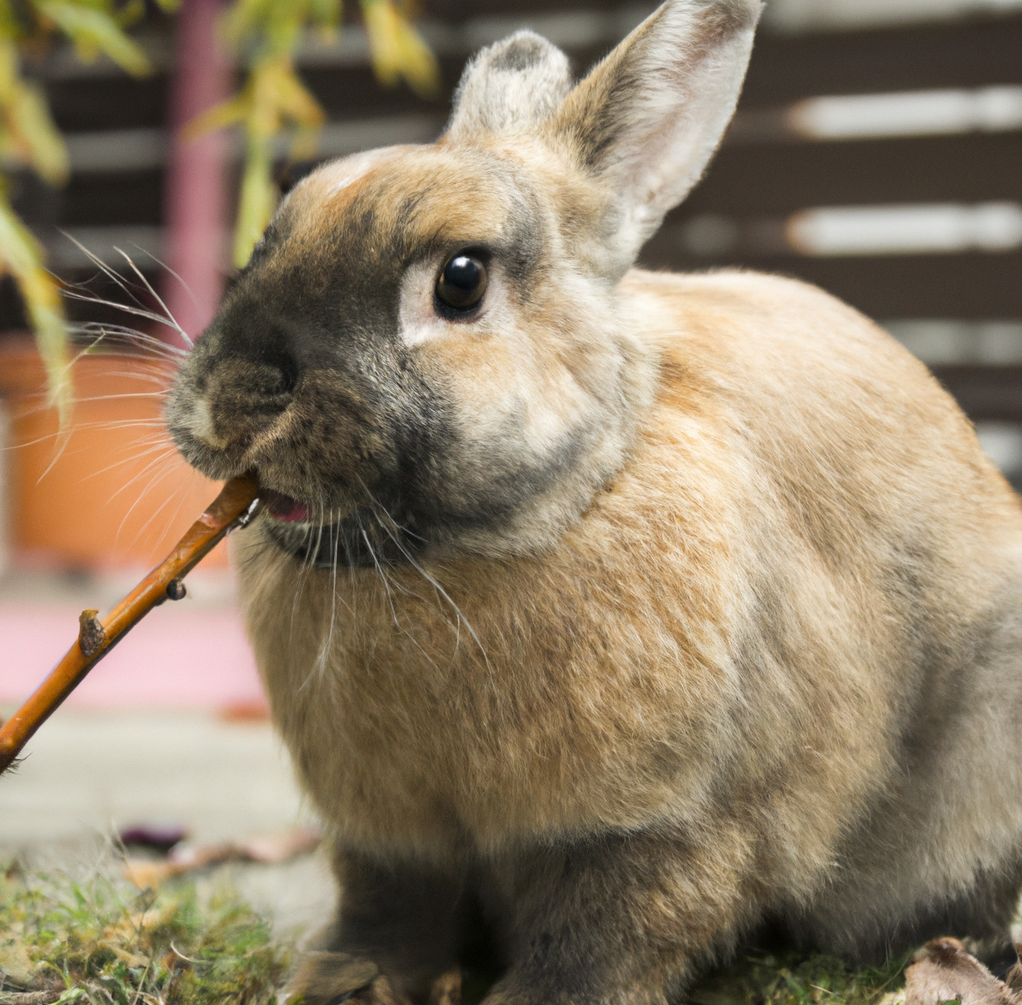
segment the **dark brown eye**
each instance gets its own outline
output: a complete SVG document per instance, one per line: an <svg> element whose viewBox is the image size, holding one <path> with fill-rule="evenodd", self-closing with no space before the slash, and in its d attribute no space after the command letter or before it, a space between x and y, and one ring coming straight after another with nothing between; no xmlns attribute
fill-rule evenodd
<svg viewBox="0 0 1022 1005"><path fill-rule="evenodd" d="M485 292L488 280L486 267L479 258L469 254L461 253L451 258L446 264L437 281L435 292L438 301L444 306L455 312L467 312L476 306L481 300Z"/></svg>

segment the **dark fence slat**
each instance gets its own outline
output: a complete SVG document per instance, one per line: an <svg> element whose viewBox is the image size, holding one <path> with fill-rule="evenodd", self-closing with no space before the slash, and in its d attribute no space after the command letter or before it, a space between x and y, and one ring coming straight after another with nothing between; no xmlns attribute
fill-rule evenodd
<svg viewBox="0 0 1022 1005"><path fill-rule="evenodd" d="M815 283L872 317L886 319L909 318L943 318L1008 319L1022 318L1022 253L985 254L980 252L950 255L932 255L816 258L791 256L760 258L717 263L791 275ZM654 237L644 251L641 263L648 267L702 272L712 265L680 252L667 236Z"/></svg>
<svg viewBox="0 0 1022 1005"><path fill-rule="evenodd" d="M964 411L975 421L989 420L1011 422L1022 422L1022 366L989 366L960 364L930 367L935 376L958 401Z"/></svg>
<svg viewBox="0 0 1022 1005"><path fill-rule="evenodd" d="M169 96L169 79L165 73L159 73L147 78L133 78L125 74L101 77L46 81L45 88L54 119L60 129L72 132L164 126L166 118Z"/></svg>
<svg viewBox="0 0 1022 1005"><path fill-rule="evenodd" d="M782 104L812 95L865 93L932 88L967 87L1022 82L1022 16L1014 15L921 26L787 36L773 35L765 31L758 37L743 93L742 107Z"/></svg>
<svg viewBox="0 0 1022 1005"><path fill-rule="evenodd" d="M562 12L601 10L614 10L623 6L621 0L558 0L554 3L549 0L483 0L426 0L421 9L430 16L456 24L460 24L469 19L483 16L524 17L531 13L548 14L553 11ZM650 0L649 11L655 10L657 4L656 0Z"/></svg>
<svg viewBox="0 0 1022 1005"><path fill-rule="evenodd" d="M705 178L672 216L676 220L700 212L747 214L785 213L813 206L913 202L967 202L1022 198L1022 132L919 137L850 142L755 144L721 148Z"/></svg>
<svg viewBox="0 0 1022 1005"><path fill-rule="evenodd" d="M69 227L133 224L157 224L161 222L163 209L163 171L151 170L122 174L73 176L68 185L56 195L61 207L59 217L61 225Z"/></svg>

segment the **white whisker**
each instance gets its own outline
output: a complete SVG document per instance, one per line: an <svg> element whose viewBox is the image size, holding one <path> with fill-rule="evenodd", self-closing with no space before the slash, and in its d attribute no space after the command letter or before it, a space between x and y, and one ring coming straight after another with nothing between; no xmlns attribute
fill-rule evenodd
<svg viewBox="0 0 1022 1005"><path fill-rule="evenodd" d="M190 348L194 345L189 336L173 317L162 298L158 295L148 280L131 259L121 248L115 246L114 250L121 254L152 296L163 310L169 322L187 343Z"/></svg>
<svg viewBox="0 0 1022 1005"><path fill-rule="evenodd" d="M118 539L132 513L154 485L171 473L171 469L165 469L162 471L157 471L146 485L144 489L138 494L133 502L123 516L118 528L116 535ZM138 476L130 481L128 485L137 480L143 472L140 472ZM146 471L153 466L154 461L147 465ZM131 543L134 544L138 537L137 533L136 536ZM148 521L142 526L148 526Z"/></svg>
<svg viewBox="0 0 1022 1005"><path fill-rule="evenodd" d="M150 258L166 272L177 280L197 308L199 305L198 300L188 285L180 275L160 259L147 250L134 245L140 252Z"/></svg>
<svg viewBox="0 0 1022 1005"><path fill-rule="evenodd" d="M135 536L129 544L134 545L141 537L157 517L174 499L174 495L168 495L164 500L141 526ZM172 472L168 470L161 475L158 473L154 480L157 483ZM159 540L161 540L167 535L169 527L165 526ZM151 487L152 489L153 481L146 488L147 493Z"/></svg>
<svg viewBox="0 0 1022 1005"><path fill-rule="evenodd" d="M174 453L174 449L168 449L164 442L158 442L139 452L135 452L100 469L90 472L87 477L91 478L115 469L141 460L145 457L157 452L162 452L164 457L171 457ZM137 472L127 484L123 485L108 498L113 499L128 487L132 482L145 473L149 465Z"/></svg>
<svg viewBox="0 0 1022 1005"><path fill-rule="evenodd" d="M376 506L387 519L380 519L380 514L376 513L377 519L383 529L391 538L405 558L448 604L455 613L458 624L463 624L476 644L488 668L489 660L482 642L472 625L457 604L435 578L428 573L400 539L386 524L391 518L385 509L366 491Z"/></svg>

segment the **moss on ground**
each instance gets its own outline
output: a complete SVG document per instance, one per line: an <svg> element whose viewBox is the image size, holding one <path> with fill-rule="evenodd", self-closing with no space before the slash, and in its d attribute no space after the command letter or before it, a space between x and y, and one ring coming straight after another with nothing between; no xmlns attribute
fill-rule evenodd
<svg viewBox="0 0 1022 1005"><path fill-rule="evenodd" d="M253 1005L272 1002L290 963L290 949L271 940L269 924L225 888L204 894L195 882L185 881L169 884L158 893L138 891L124 883L99 875L83 883L58 875L25 875L14 865L0 874L0 965L7 975L0 996L1 1003L9 992L43 989L60 990L58 1001L98 1005L210 1005L226 1002Z"/></svg>
<svg viewBox="0 0 1022 1005"><path fill-rule="evenodd" d="M261 1005L273 1002L291 963L292 947L272 941L269 924L226 887L208 891L208 882L181 881L167 885L158 893L137 891L125 883L100 874L83 883L61 875L27 875L14 865L0 872L0 968L8 974L0 993L0 1005L10 992L49 988L58 1002L97 1005L211 1005L218 1003ZM902 986L903 959L892 960L885 967L854 971L835 958L752 952L707 976L685 998L697 1005L873 1005ZM493 975L466 974L466 1000L479 1001Z"/></svg>

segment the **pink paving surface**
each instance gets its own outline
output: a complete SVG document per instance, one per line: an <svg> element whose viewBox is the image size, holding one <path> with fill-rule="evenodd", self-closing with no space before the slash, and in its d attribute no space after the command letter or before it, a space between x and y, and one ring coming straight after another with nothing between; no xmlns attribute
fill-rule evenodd
<svg viewBox="0 0 1022 1005"><path fill-rule="evenodd" d="M239 612L233 608L195 609L167 604L151 613L104 658L65 702L66 706L86 709L139 707L226 710L252 710L266 704ZM79 608L68 605L19 603L7 601L0 605L0 704L20 706L77 638Z"/></svg>

